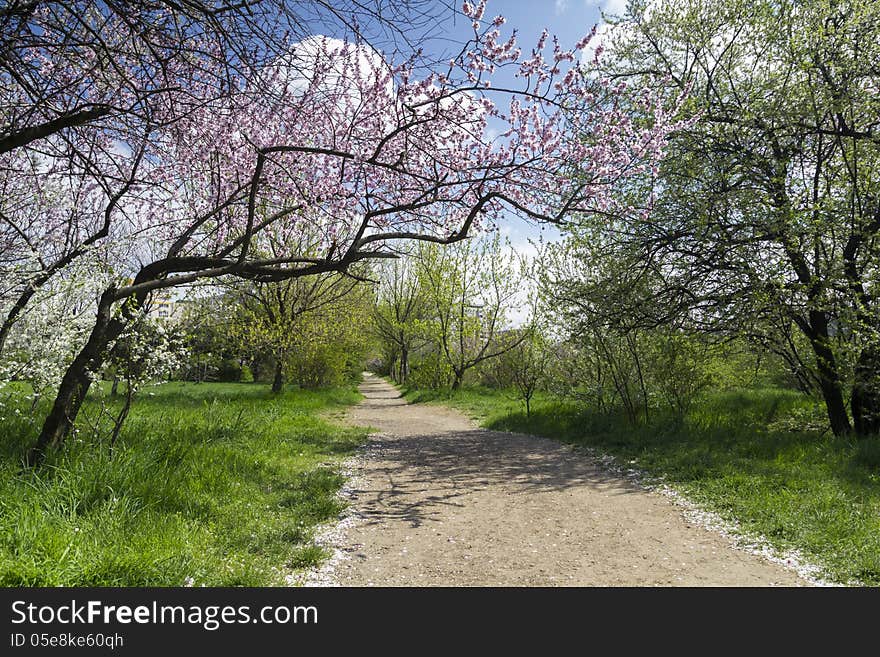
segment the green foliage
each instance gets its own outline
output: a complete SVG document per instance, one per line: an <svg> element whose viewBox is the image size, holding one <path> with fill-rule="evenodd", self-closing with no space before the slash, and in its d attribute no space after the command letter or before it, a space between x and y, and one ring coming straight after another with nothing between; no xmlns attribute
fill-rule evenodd
<svg viewBox="0 0 880 657"><path fill-rule="evenodd" d="M621 413L600 413L579 403L544 394L536 396L530 417L513 401L510 392L477 387L433 398L461 409L478 418L488 428L529 433L558 439L580 446L595 448L668 483L702 506L739 525L746 533L763 536L779 549L799 549L806 559L824 568L828 577L843 584L854 581L880 586L880 442L868 438L859 441L829 440L827 433L800 426L798 420L812 416L815 403L798 392L776 389L742 389L709 393L690 408L680 428L660 422L634 428ZM432 401L426 393L408 393L411 400Z"/></svg>
<svg viewBox="0 0 880 657"><path fill-rule="evenodd" d="M525 263L496 233L446 246L423 245L418 254L417 272L430 312L421 323L422 334L431 346L431 350L441 355L452 374L452 387L460 386L466 374L483 363L499 356L515 346L519 341L505 339L505 332L511 329L510 315L517 309L517 298L524 280Z"/></svg>
<svg viewBox="0 0 880 657"><path fill-rule="evenodd" d="M686 334L682 332L670 331L656 334L649 345L649 374L651 382L649 386L656 388L665 407L671 411L677 423L683 422L688 412L701 393L714 383L710 364L719 359L713 357L718 351L715 346L698 336Z"/></svg>
<svg viewBox="0 0 880 657"><path fill-rule="evenodd" d="M191 317L185 321L190 337L191 359L199 376L191 378L227 381L273 381L277 375L282 384L287 382L309 388L343 385L358 378L373 344L370 334L363 328L369 324L371 301L368 288L352 278L335 273L294 279L280 283L239 283L237 287L205 297L191 304ZM217 307L222 309L222 316L216 312Z"/></svg>
<svg viewBox="0 0 880 657"><path fill-rule="evenodd" d="M218 365L216 374L215 376L217 381L224 382L236 382L241 380L242 376L242 367L238 361L234 359L223 359Z"/></svg>
<svg viewBox="0 0 880 657"><path fill-rule="evenodd" d="M684 112L696 120L673 136L655 175L621 186L619 193L637 207L652 197L652 212L599 218L569 231L564 255L579 262L570 266L575 284L589 283L593 270L617 270L604 277L608 294L603 306L640 319L641 325L672 324L728 336L743 335L784 359L791 379L801 388L823 396L834 434L880 434L880 318L877 240L880 234L880 142L876 137L880 76L880 3L859 0L849 2L746 0L640 0L628 3L622 27L613 31L604 65L609 74L633 81L648 73L654 81L664 73L670 86L692 92Z"/></svg>
<svg viewBox="0 0 880 657"><path fill-rule="evenodd" d="M505 370L495 361L522 342L525 333L513 323L513 316L524 305L521 295L528 270L527 263L496 233L487 233L451 245L421 244L400 261L394 261L379 269L379 280L371 318L373 331L379 343L380 357L373 371L388 375L396 382L416 387L438 390L448 386L458 387L467 380L489 379Z"/></svg>
<svg viewBox="0 0 880 657"><path fill-rule="evenodd" d="M392 260L378 267L378 283L371 315L371 329L379 343L382 358L377 365L377 372L391 376L397 383L406 383L410 373L410 356L426 342L423 329L429 315L429 300L417 273L415 259L410 255Z"/></svg>
<svg viewBox="0 0 880 657"><path fill-rule="evenodd" d="M188 356L174 378L192 381L219 381L232 382L237 381L240 374L238 359L238 348L230 332L231 318L228 312L231 306L229 298L221 297L196 298L185 304L180 321L179 328L185 335L185 344Z"/></svg>
<svg viewBox="0 0 880 657"><path fill-rule="evenodd" d="M604 233L604 227L571 227L565 241L547 248L544 268L539 273L541 299L545 314L554 322L565 339L553 349L556 361L546 380L547 387L558 394L581 401L600 412L623 412L631 424L649 423L653 415L672 417L677 424L685 421L689 409L706 390L782 381L779 357L751 339L747 327L728 325L711 330L714 319L676 304L663 304L665 295L679 292L679 287L643 265L643 254Z"/></svg>
<svg viewBox="0 0 880 657"><path fill-rule="evenodd" d="M439 390L447 388L452 385L454 374L448 362L441 353L435 351L426 353L415 362L411 366L407 383L410 387L432 390Z"/></svg>
<svg viewBox="0 0 880 657"><path fill-rule="evenodd" d="M510 341L515 345L488 363L489 367L485 368L490 374L493 387L512 388L525 406L527 417L530 413L531 402L540 387L544 385L548 371L553 365L552 345L536 326L510 332L502 338Z"/></svg>
<svg viewBox="0 0 880 657"><path fill-rule="evenodd" d="M320 412L355 402L359 396L350 388L290 392L272 397L265 386L230 384L164 384L136 401L112 456L103 445L94 444L87 417L98 402L88 401L75 438L39 470L21 472L21 458L36 428L26 414L4 424L0 436L0 584L7 586L93 586L268 585L283 584L285 575L320 561L325 555L311 540L315 525L334 518L341 509L336 493L343 479L329 464L348 454L366 436L363 430L337 426L317 417Z"/></svg>

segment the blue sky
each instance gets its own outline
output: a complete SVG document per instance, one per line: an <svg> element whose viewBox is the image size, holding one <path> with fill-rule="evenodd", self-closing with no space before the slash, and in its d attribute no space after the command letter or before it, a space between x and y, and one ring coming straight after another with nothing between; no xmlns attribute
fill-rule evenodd
<svg viewBox="0 0 880 657"><path fill-rule="evenodd" d="M512 29L517 29L519 45L526 51L533 46L544 28L559 38L562 47L571 47L596 25L602 26L601 11L613 15L623 13L627 0L489 0L485 14L488 20L497 15L503 15L508 21L501 30L504 36ZM551 226L542 228L509 214L499 225L500 232L508 238L517 252L532 256L535 252L534 242L540 239L551 241L558 239L559 233ZM450 21L449 40L462 42L471 37L473 32L469 21L459 15L454 24ZM516 326L527 320L525 305L512 313L511 319ZM529 292L524 289L519 302L524 303Z"/></svg>
<svg viewBox="0 0 880 657"><path fill-rule="evenodd" d="M508 20L501 30L503 35L515 28L519 32L518 43L526 51L533 46L544 28L559 37L562 47L571 47L596 25L602 25L601 11L607 14L623 13L627 0L489 0L486 11L486 18L490 20L497 15L502 15ZM551 226L543 230L514 217L508 217L500 227L503 234L507 236L518 251L529 254L535 250L528 242L541 236L552 241L558 234ZM461 42L473 36L470 21L459 15L455 21L449 20L449 40Z"/></svg>
<svg viewBox="0 0 880 657"><path fill-rule="evenodd" d="M518 34L518 44L527 53L535 44L544 28L558 37L562 48L571 48L597 24L602 33L602 12L612 15L623 13L628 0L489 0L483 20L490 21L499 14L508 20L502 28L502 41L515 28ZM426 41L419 41L420 28L413 25L409 36L424 47L426 60L445 61L460 51L463 44L474 36L470 20L460 14L454 17L451 11L444 11L438 3L441 12L439 29L433 30L432 38ZM560 235L554 227L531 224L509 213L499 223L499 229L503 236L507 237L516 251L531 257L537 252L533 243L538 240L555 241ZM388 56L397 49L397 55L409 56L402 52L404 45L393 38L389 43L373 42ZM519 86L512 75L508 80L500 70L493 79L494 86ZM514 325L525 320L525 308L512 313ZM529 290L523 289L520 302L524 302ZM450 0L460 9L463 0Z"/></svg>
<svg viewBox="0 0 880 657"><path fill-rule="evenodd" d="M544 28L559 38L562 48L571 48L597 24L602 33L602 12L613 15L623 13L628 0L488 0L483 21L490 21L499 14L508 20L502 28L502 41L516 28L519 46L527 53L535 44ZM436 22L401 27L406 35L425 50L425 59L444 62L460 51L464 43L474 37L470 19L447 8L451 3L460 11L463 0L437 0L435 16ZM551 225L541 229L510 214L500 225L503 234L509 238L517 250L531 255L535 250L529 242L541 236L545 239L553 240L559 235ZM389 59L408 58L407 45L398 37L384 35L390 39L385 42L380 29L372 43ZM518 87L520 82L512 76L513 69L507 69L511 75L508 79L506 70L499 70L493 78L493 86ZM427 40L420 38L429 30L431 35ZM330 32L330 36L344 36ZM470 0L473 5L479 0Z"/></svg>
<svg viewBox="0 0 880 657"><path fill-rule="evenodd" d="M544 26L552 33L557 35L563 45L572 45L591 29L594 24L601 22L600 8L620 12L625 6L625 0L489 0L485 15L490 18L500 14L509 20L504 28L517 28L520 34L520 44L525 46L535 42ZM459 17L456 28L467 34L470 29L470 25Z"/></svg>

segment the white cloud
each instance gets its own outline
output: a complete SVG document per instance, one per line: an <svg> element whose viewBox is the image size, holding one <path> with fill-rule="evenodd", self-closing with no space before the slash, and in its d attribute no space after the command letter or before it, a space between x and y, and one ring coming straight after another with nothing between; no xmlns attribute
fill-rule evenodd
<svg viewBox="0 0 880 657"><path fill-rule="evenodd" d="M612 28L609 24L603 22L599 24L595 35L586 47L581 54L581 64L590 69L595 53L597 47L602 43L603 48L607 48Z"/></svg>
<svg viewBox="0 0 880 657"><path fill-rule="evenodd" d="M596 7L598 8L607 15L611 16L622 15L625 11L629 0L586 0L586 5L592 7ZM560 3L557 1L557 5Z"/></svg>
<svg viewBox="0 0 880 657"><path fill-rule="evenodd" d="M604 13L608 15L622 15L626 11L628 0L607 0L602 4L601 8Z"/></svg>
<svg viewBox="0 0 880 657"><path fill-rule="evenodd" d="M601 44L604 50L608 50L614 38L619 36L623 37L632 28L631 24L625 22L614 25L604 22L600 22L597 28L596 34L581 54L581 63L589 69L594 57L596 48ZM593 0L586 0L590 6L598 6L607 17L620 16L625 12L627 5L627 0L606 0L600 3ZM655 4L650 2L645 5L644 14L645 18L648 18Z"/></svg>
<svg viewBox="0 0 880 657"><path fill-rule="evenodd" d="M382 77L388 72L389 64L375 51L367 47L320 35L312 35L292 45L289 51L265 68L263 74L267 76L276 76L272 83L278 92L285 88L295 97L305 91L316 74L318 68L325 68L321 78L320 88L337 93L342 90L356 98L360 95L357 81L352 79L354 74L365 80ZM389 80L385 89L390 98L393 93L393 83Z"/></svg>
<svg viewBox="0 0 880 657"><path fill-rule="evenodd" d="M569 0L555 0L555 4L554 9L557 16L562 14L568 10L569 6Z"/></svg>

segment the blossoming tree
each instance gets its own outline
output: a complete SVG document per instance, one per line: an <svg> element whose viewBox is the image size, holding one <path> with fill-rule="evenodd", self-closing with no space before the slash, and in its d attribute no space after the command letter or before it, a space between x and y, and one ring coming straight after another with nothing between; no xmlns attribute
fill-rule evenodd
<svg viewBox="0 0 880 657"><path fill-rule="evenodd" d="M461 10L473 22L473 40L441 69L425 72L414 56L401 62L383 56L360 42L312 36L252 74L231 79L230 93L194 106L185 116L153 131L150 154L128 206L138 261L129 278L114 280L100 295L92 331L64 374L55 400L29 458L38 463L47 448L60 446L72 425L95 372L103 366L109 350L155 291L213 278L236 277L264 283L342 270L367 259L396 257L395 243L411 240L450 244L512 215L539 222L562 222L581 213L605 211L617 203L609 191L612 182L649 170L661 155L666 136L676 128L676 105L646 89L633 90L597 77L578 64L591 34L568 50L544 33L534 48L524 54L514 33L502 38L503 18L485 19L485 3L465 3ZM624 108L635 101L654 118L649 124L633 122ZM298 245L280 252L277 245ZM500 85L507 76L517 84Z"/></svg>
<svg viewBox="0 0 880 657"><path fill-rule="evenodd" d="M258 0L252 3L235 0L156 0L135 3L110 0L9 0L0 7L0 294L0 355L13 327L35 298L39 304L44 287L80 260L136 231L126 210L144 186L147 165L161 157L155 148L164 131L191 112L235 92L235 80L248 79L253 92L260 78L253 74L286 52L292 40L308 34L308 21L362 36L381 29L386 42L407 39L397 25L429 26L436 12L426 0L411 0L403 5L383 1L368 5L352 0Z"/></svg>

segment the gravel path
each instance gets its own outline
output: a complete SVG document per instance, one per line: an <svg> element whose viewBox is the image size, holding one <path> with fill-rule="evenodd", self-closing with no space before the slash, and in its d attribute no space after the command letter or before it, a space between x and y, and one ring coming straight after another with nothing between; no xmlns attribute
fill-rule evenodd
<svg viewBox="0 0 880 657"><path fill-rule="evenodd" d="M585 455L548 439L476 428L471 420L452 410L430 405L408 405L393 387L375 376L367 376L360 390L367 398L348 414L348 421L378 429L358 463L346 494L352 506L350 517L337 528L333 540L339 550L325 574L312 582L348 586L490 586L494 585L535 586L571 585L582 586L718 585L723 586L806 585L793 571L733 547L728 538L690 523L669 499L612 474Z"/></svg>

